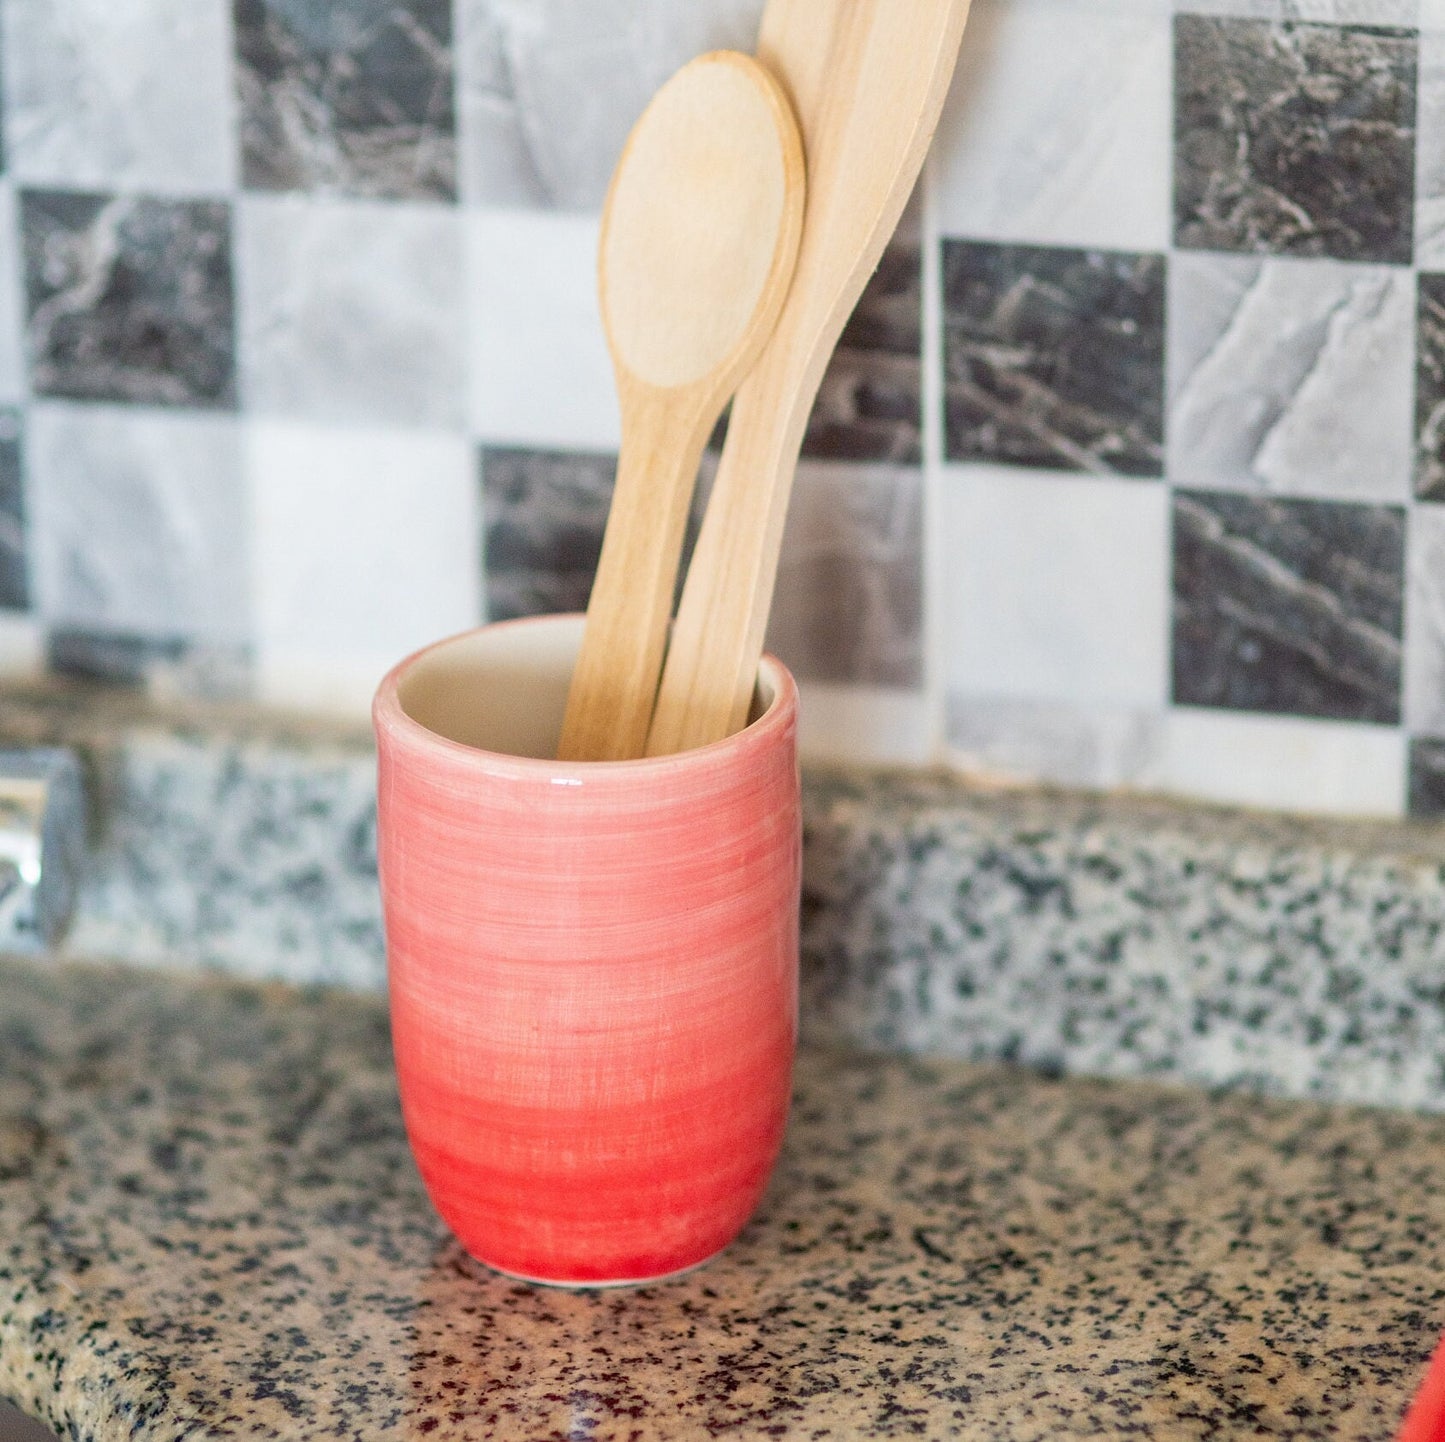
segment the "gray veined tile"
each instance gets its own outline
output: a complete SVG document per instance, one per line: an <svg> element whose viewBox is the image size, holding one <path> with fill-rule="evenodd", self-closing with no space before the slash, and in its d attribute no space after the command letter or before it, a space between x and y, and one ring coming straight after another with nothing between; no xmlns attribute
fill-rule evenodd
<svg viewBox="0 0 1445 1442"><path fill-rule="evenodd" d="M1445 737L1445 506L1419 505L1410 513L1407 555L1408 573L1405 644L1405 722L1412 734Z"/></svg>
<svg viewBox="0 0 1445 1442"><path fill-rule="evenodd" d="M41 395L186 406L228 407L234 403L234 333L229 205L212 201L185 201L60 191L24 191L21 198L28 341L33 389Z"/></svg>
<svg viewBox="0 0 1445 1442"><path fill-rule="evenodd" d="M922 473L912 466L805 461L800 463L789 510L766 645L803 681L905 689L920 684L922 676Z"/></svg>
<svg viewBox="0 0 1445 1442"><path fill-rule="evenodd" d="M943 240L944 413L947 459L1148 477L1160 475L1163 467L1165 260L1161 255Z"/></svg>
<svg viewBox="0 0 1445 1442"><path fill-rule="evenodd" d="M1176 704L1393 725L1400 720L1406 516L1402 508L1180 490L1173 499L1173 698Z"/></svg>
<svg viewBox="0 0 1445 1442"><path fill-rule="evenodd" d="M616 456L489 447L481 451L487 618L493 622L532 614L585 611L600 550L615 476Z"/></svg>
<svg viewBox="0 0 1445 1442"><path fill-rule="evenodd" d="M491 204L533 204L591 211L598 208L628 131L652 94L677 67L699 53L718 48L754 49L763 0L713 0L701 5L664 0L457 0L458 104L461 150L461 189L465 199Z"/></svg>
<svg viewBox="0 0 1445 1442"><path fill-rule="evenodd" d="M1169 471L1172 481L1189 486L1270 491L1340 499L1403 500L1408 496L1413 297L1410 273L1401 269L1332 262L1178 253L1171 260L1169 288Z"/></svg>
<svg viewBox="0 0 1445 1442"><path fill-rule="evenodd" d="M127 190L169 194L224 194L234 186L236 168L232 128L229 0L23 0L0 8L8 161L15 178L25 185Z"/></svg>
<svg viewBox="0 0 1445 1442"><path fill-rule="evenodd" d="M244 183L257 189L326 191L354 197L450 199L457 191L451 0L265 0L234 0L236 74Z"/></svg>
<svg viewBox="0 0 1445 1442"><path fill-rule="evenodd" d="M1413 30L1329 25L1185 14L1175 19L1175 239L1181 247L1408 263L1412 255L1418 41Z"/></svg>

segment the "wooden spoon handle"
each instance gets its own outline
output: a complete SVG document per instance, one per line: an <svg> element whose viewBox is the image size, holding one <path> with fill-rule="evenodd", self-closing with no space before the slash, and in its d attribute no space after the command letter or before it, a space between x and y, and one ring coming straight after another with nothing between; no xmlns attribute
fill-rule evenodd
<svg viewBox="0 0 1445 1442"><path fill-rule="evenodd" d="M573 675L558 756L564 760L618 760L642 756L665 650L680 556L698 468L718 407L712 397L694 388L672 393L636 389L630 395L609 518L589 603L582 647Z"/></svg>
<svg viewBox="0 0 1445 1442"><path fill-rule="evenodd" d="M764 637L789 497L787 479L794 466L808 418L813 390L804 395L792 383L792 357L782 350L769 350L734 397L727 438L685 584L646 742L646 755L664 755L723 738L746 723ZM779 395L792 391L792 404L779 404Z"/></svg>

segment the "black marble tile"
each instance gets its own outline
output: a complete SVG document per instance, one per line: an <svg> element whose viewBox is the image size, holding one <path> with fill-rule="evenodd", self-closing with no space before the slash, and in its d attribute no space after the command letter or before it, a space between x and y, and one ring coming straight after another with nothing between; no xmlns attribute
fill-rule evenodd
<svg viewBox="0 0 1445 1442"><path fill-rule="evenodd" d="M173 405L229 407L235 403L235 358L230 209L222 202L167 200L60 191L27 191L21 195L28 342L33 389L41 395Z"/></svg>
<svg viewBox="0 0 1445 1442"><path fill-rule="evenodd" d="M1178 704L1390 724L1400 721L1405 521L1403 508L1181 490L1173 499L1173 699Z"/></svg>
<svg viewBox="0 0 1445 1442"><path fill-rule="evenodd" d="M159 636L56 625L46 637L46 663L51 673L149 691L162 696L214 700L237 700L249 694L252 656L244 647L195 642L181 635Z"/></svg>
<svg viewBox="0 0 1445 1442"><path fill-rule="evenodd" d="M1418 42L1414 30L1188 15L1175 17L1175 132L1174 199L1176 242L1182 247L1408 263L1412 256Z"/></svg>
<svg viewBox="0 0 1445 1442"><path fill-rule="evenodd" d="M1415 406L1416 430L1415 494L1421 499L1445 501L1445 274L1419 274L1418 279L1416 377Z"/></svg>
<svg viewBox="0 0 1445 1442"><path fill-rule="evenodd" d="M484 448L481 454L487 617L494 621L536 614L585 611L600 551L615 474L616 457L609 455L498 448Z"/></svg>
<svg viewBox="0 0 1445 1442"><path fill-rule="evenodd" d="M586 609L600 553L615 479L616 457L610 454L550 451L504 447L483 447L480 454L484 521L483 564L489 621ZM717 456L704 456L684 536L674 601L679 597L711 489Z"/></svg>
<svg viewBox="0 0 1445 1442"><path fill-rule="evenodd" d="M916 241L895 241L888 247L844 331L827 370L807 428L801 454L810 458L922 464L922 249Z"/></svg>
<svg viewBox="0 0 1445 1442"><path fill-rule="evenodd" d="M1163 466L1165 262L1159 255L998 244L948 239L943 242L946 454L948 458L1135 476L1160 476Z"/></svg>
<svg viewBox="0 0 1445 1442"><path fill-rule="evenodd" d="M1445 739L1415 738L1410 742L1408 786L1408 812L1413 817L1427 819L1445 818Z"/></svg>
<svg viewBox="0 0 1445 1442"><path fill-rule="evenodd" d="M13 411L0 411L0 610L25 611L29 605L29 569L27 555L27 525L21 443L21 422L19 414Z"/></svg>
<svg viewBox="0 0 1445 1442"><path fill-rule="evenodd" d="M451 2L443 0L233 0L243 180L248 187L272 190L315 189L365 197L452 199L457 191Z"/></svg>

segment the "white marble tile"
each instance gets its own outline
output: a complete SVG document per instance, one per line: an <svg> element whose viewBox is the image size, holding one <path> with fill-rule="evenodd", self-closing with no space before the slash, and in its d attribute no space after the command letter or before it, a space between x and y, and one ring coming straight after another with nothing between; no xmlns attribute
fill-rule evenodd
<svg viewBox="0 0 1445 1442"><path fill-rule="evenodd" d="M226 644L244 642L249 636L248 537L236 419L226 416L103 405L42 402L31 408L26 429L27 495L37 611L48 624Z"/></svg>
<svg viewBox="0 0 1445 1442"><path fill-rule="evenodd" d="M1138 777L1137 787L1223 803L1335 815L1394 817L1403 815L1407 769L1405 733L1398 728L1174 707L1166 717L1156 761Z"/></svg>
<svg viewBox="0 0 1445 1442"><path fill-rule="evenodd" d="M1096 789L1109 789L1133 785L1157 763L1165 714L1163 708L1130 707L957 694L947 698L946 742L949 765L968 775L1001 782L1038 782Z"/></svg>
<svg viewBox="0 0 1445 1442"><path fill-rule="evenodd" d="M1422 30L1419 40L1417 133L1416 140L1415 261L1423 270L1445 270L1445 0L1430 0L1440 11L1431 27Z"/></svg>
<svg viewBox="0 0 1445 1442"><path fill-rule="evenodd" d="M702 4L661 0L476 0L457 0L455 32L458 60L457 91L461 193L465 199L492 204L534 204L586 210L599 208L626 134L652 94L677 67L697 54L720 47L753 51L763 0L709 0Z"/></svg>
<svg viewBox="0 0 1445 1442"><path fill-rule="evenodd" d="M1096 5L1067 0L976 0L967 27L958 67L935 145L939 222L944 233L959 237L1150 251L1166 249L1170 235L1170 22L1167 8L1158 4Z"/></svg>
<svg viewBox="0 0 1445 1442"><path fill-rule="evenodd" d="M1414 507L1408 519L1407 548L1407 588L1405 622L1404 719L1408 730L1415 735L1445 737L1445 505L1421 504Z"/></svg>
<svg viewBox="0 0 1445 1442"><path fill-rule="evenodd" d="M922 685L922 575L921 472L908 466L803 460L799 464L791 498L766 644L802 679L842 685L906 688Z"/></svg>
<svg viewBox="0 0 1445 1442"><path fill-rule="evenodd" d="M6 158L12 174L24 184L198 195L227 192L234 186L236 173L231 76L231 23L227 0L13 0L0 9L0 50L3 56Z"/></svg>
<svg viewBox="0 0 1445 1442"><path fill-rule="evenodd" d="M333 711L361 711L388 667L422 644L477 624L481 615L479 493L471 449L463 438L446 434L356 427L335 429L276 421L255 421L248 424L246 458L253 542L258 687L265 700Z"/></svg>
<svg viewBox="0 0 1445 1442"><path fill-rule="evenodd" d="M1413 26L1421 22L1424 13L1440 0L1177 0L1176 9L1183 13L1236 16L1277 20L1346 24Z"/></svg>
<svg viewBox="0 0 1445 1442"><path fill-rule="evenodd" d="M7 180L0 180L0 404L14 403L23 399L27 391L24 356L25 321L22 294L22 243L19 212L14 186Z"/></svg>
<svg viewBox="0 0 1445 1442"><path fill-rule="evenodd" d="M45 640L42 624L32 615L0 612L0 676L14 680L35 679L43 674L45 667Z"/></svg>
<svg viewBox="0 0 1445 1442"><path fill-rule="evenodd" d="M458 154L458 189L463 200L498 205L549 205L550 197L525 126L521 97L517 93L507 37L491 0L458 0L454 10L455 83Z"/></svg>
<svg viewBox="0 0 1445 1442"><path fill-rule="evenodd" d="M608 451L618 446L620 426L613 374L600 319L595 287L598 222L595 217L513 210L478 211L467 216L468 313L471 349L469 421L473 434L487 443Z"/></svg>
<svg viewBox="0 0 1445 1442"><path fill-rule="evenodd" d="M1167 489L1157 483L978 466L949 467L942 480L940 513L942 680L948 695L1153 709L1163 705L1168 692L1169 530Z"/></svg>
<svg viewBox="0 0 1445 1442"><path fill-rule="evenodd" d="M875 767L922 766L933 762L934 725L926 695L916 690L838 685L800 681L799 754L804 763L861 765Z"/></svg>
<svg viewBox="0 0 1445 1442"><path fill-rule="evenodd" d="M1175 252L1170 261L1168 349L1168 464L1170 480L1179 485L1258 490L1346 500L1403 500L1410 489L1415 295L1410 271L1322 260L1266 259Z"/></svg>
<svg viewBox="0 0 1445 1442"><path fill-rule="evenodd" d="M251 412L313 420L462 428L465 409L465 309L460 216L441 205L246 195L237 203L236 254L242 401Z"/></svg>

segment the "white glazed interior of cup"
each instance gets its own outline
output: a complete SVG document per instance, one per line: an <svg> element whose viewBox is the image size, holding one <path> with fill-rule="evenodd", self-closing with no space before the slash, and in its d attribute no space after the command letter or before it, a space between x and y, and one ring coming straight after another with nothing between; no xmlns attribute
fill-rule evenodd
<svg viewBox="0 0 1445 1442"><path fill-rule="evenodd" d="M585 617L578 615L556 615L494 624L438 643L404 663L397 678L397 698L403 712L429 732L462 745L509 756L547 760L556 756L572 673L581 644ZM778 689L771 674L774 663L764 660L749 719L750 725L774 703Z"/></svg>

